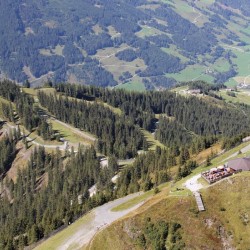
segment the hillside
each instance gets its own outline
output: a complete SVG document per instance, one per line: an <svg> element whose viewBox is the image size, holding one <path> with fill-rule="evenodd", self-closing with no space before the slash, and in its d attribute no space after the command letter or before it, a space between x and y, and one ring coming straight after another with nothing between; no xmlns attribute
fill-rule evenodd
<svg viewBox="0 0 250 250"><path fill-rule="evenodd" d="M121 202L125 196L142 191L147 193L137 197L140 202L152 195L156 187L169 189L170 183L180 180L199 170L198 166L206 161L207 166L216 154L238 146L235 150L243 149L242 139L250 134L250 126L247 117L250 113L249 106L232 105L222 100L197 96L184 96L169 91L131 92L123 90L68 84L56 84L53 88L48 83L46 87L36 89L24 88L8 80L0 81L0 233L0 249L22 249L52 235L71 224L94 208L103 205L98 211L103 208L111 209L110 204L124 205ZM178 236L181 232L180 225L176 222L174 231ZM111 216L109 223L127 213ZM172 227L172 225L161 222L162 227ZM122 197L120 202L107 203ZM90 234L96 233L95 228Z"/></svg>
<svg viewBox="0 0 250 250"><path fill-rule="evenodd" d="M158 186L159 192L153 190L140 194L137 193L128 200L121 203L117 200L117 207L114 207L113 203L101 206L97 210L93 210L90 214L84 216L73 225L62 231L49 239L40 245L35 249L53 249L66 246L71 249L145 249L145 242L147 245L146 249L166 249L158 244L166 243L167 249L247 249L248 244L249 224L248 220L249 214L249 202L248 198L249 186L248 182L249 178L249 173L241 173L210 186L199 178L197 182L205 188L200 190L205 206L206 211L199 213L193 195L183 184L189 182L200 172L228 161L229 158L240 157L236 155L240 149L244 152L244 156L249 155L249 141L230 150L212 160L212 165L207 167L203 165L193 171L191 175L175 183L166 183ZM120 217L121 214L125 214L130 210L135 210L123 218L113 223L110 221L110 217ZM209 155L211 149L200 153L197 157L202 161ZM90 243L86 247L86 242ZM196 241L193 240L194 234ZM160 237L162 232L164 236ZM143 233L146 238L142 237ZM214 146L212 150L216 150Z"/></svg>
<svg viewBox="0 0 250 250"><path fill-rule="evenodd" d="M226 0L186 1L182 0L132 1L119 0L113 1L55 1L8 0L0 3L0 30L2 39L0 41L0 72L2 77L6 77L23 83L27 78L35 86L50 80L57 82L64 81L102 86L117 86L132 89L158 89L168 87L180 81L189 81L193 79L199 79L217 83L225 83L232 85L243 83L249 83L249 23L249 2L245 0L233 1Z"/></svg>
<svg viewBox="0 0 250 250"><path fill-rule="evenodd" d="M202 191L203 199L207 210L203 213L198 213L195 201L192 196L185 196L173 197L160 194L162 198L154 204L153 199L149 201L144 205L134 214L114 224L97 235L91 245L88 249L144 249L140 243L140 233L147 224L147 218L151 218L152 223L163 221L167 223L178 223L180 226L180 234L178 240L172 243L172 249L230 249L237 249L247 249L250 243L248 237L250 230L248 222L249 212L248 208L249 206L248 196L249 188L249 175L240 175L232 179L232 184L226 180L206 190ZM167 240L169 245L171 245L171 235ZM156 248L147 248L151 250Z"/></svg>
<svg viewBox="0 0 250 250"><path fill-rule="evenodd" d="M194 197L186 191L173 193L169 192L169 188L165 188L161 192L145 202L142 206L133 213L120 220L98 233L86 249L146 249L165 249L248 249L250 244L249 237L250 232L249 219L249 202L248 195L250 190L249 181L249 173L242 173L220 182L212 186L201 190L203 201L205 205L206 211L202 212L198 212ZM160 246L162 239L160 236L161 231L157 231L160 223L166 223L167 232L164 236L162 246ZM142 237L143 234L146 238ZM167 248L164 248L165 244Z"/></svg>

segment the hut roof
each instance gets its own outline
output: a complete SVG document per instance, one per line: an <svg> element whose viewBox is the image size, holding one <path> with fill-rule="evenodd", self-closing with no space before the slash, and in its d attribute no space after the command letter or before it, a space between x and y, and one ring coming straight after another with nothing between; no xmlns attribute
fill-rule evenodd
<svg viewBox="0 0 250 250"><path fill-rule="evenodd" d="M239 158L231 160L228 163L228 167L233 169L236 170L250 171L250 158Z"/></svg>

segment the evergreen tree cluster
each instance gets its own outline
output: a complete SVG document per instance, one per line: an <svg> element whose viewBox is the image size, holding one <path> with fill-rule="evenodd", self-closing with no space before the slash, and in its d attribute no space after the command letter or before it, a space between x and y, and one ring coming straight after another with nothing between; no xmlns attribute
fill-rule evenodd
<svg viewBox="0 0 250 250"><path fill-rule="evenodd" d="M159 120L159 126L158 126L155 134L155 138L162 142L163 144L168 145L175 144L177 145L190 144L193 138L192 134L189 132L175 120L171 120L165 117L161 116ZM178 131L178 135L176 137L176 131Z"/></svg>
<svg viewBox="0 0 250 250"><path fill-rule="evenodd" d="M9 136L5 136L1 141L0 139L0 181L3 176L9 169L11 166L11 164L16 155L16 140L13 140L13 136L11 132Z"/></svg>
<svg viewBox="0 0 250 250"><path fill-rule="evenodd" d="M48 123L45 118L40 118L37 126L37 134L43 138L45 140L51 140L55 138L55 134L52 128L51 124Z"/></svg>
<svg viewBox="0 0 250 250"><path fill-rule="evenodd" d="M201 93L208 95L210 91L219 91L219 90L227 87L223 84L211 84L204 82L206 81L201 81L197 80L199 81L195 81L189 82L187 83L189 87L189 89L200 89L201 91Z"/></svg>
<svg viewBox="0 0 250 250"><path fill-rule="evenodd" d="M109 156L109 163L107 167L100 167L99 160L93 147L87 149L80 146L76 154L73 148L64 155L58 150L56 152L48 154L43 147L35 148L26 169L18 170L17 177L15 182L7 178L0 183L3 188L7 190L8 196L2 195L0 205L0 245L1 249L22 249L24 246L29 245L50 234L52 231L69 224L92 208L115 198L140 190L148 190L172 178L169 171L170 167L176 165L178 160L182 155L186 155L185 150L178 152L178 148L174 148L167 150L158 147L155 152L151 151L146 154L140 155L130 167L123 168L120 172L116 186L110 179L118 172L118 164L115 156ZM13 155L9 150L7 153L7 143L15 142L15 136L12 136L12 140L1 142L6 150L6 155L1 149L1 157L4 161L3 165L5 168L11 164L14 158L9 159L6 161L4 157ZM97 194L91 197L88 190L95 184L97 188Z"/></svg>
<svg viewBox="0 0 250 250"><path fill-rule="evenodd" d="M198 98L194 96L190 97L186 97L178 95L169 91L151 91L143 93L132 92L128 92L124 90L112 90L94 87L63 84L58 84L56 87L57 91L63 93L67 96L88 100L101 100L114 107L120 108L124 114L126 116L141 127L151 131L155 129L155 114L161 114L160 122L156 134L156 138L166 145L171 146L170 144L175 143L180 146L184 143L189 143L198 137L208 137L212 136L229 138L247 132L249 132L250 128L248 120L244 114L241 107L234 108L229 106L222 102L219 105L202 98ZM213 87L205 86L204 91L212 90ZM199 82L192 86L200 86ZM249 112L246 106L246 112Z"/></svg>
<svg viewBox="0 0 250 250"><path fill-rule="evenodd" d="M117 184L117 188L118 196L124 196L124 195L142 190L146 191L151 189L151 188L167 181L171 178L169 170L172 166L176 165L176 157L171 150L166 151L158 147L156 152L150 151L148 153L144 154L138 156L133 164L129 167L124 168L121 172Z"/></svg>
<svg viewBox="0 0 250 250"><path fill-rule="evenodd" d="M112 170L108 174L109 168L101 171L99 162L94 148L85 149L80 147L76 155L73 151L67 156L63 157L58 149L54 154L46 154L44 148L40 147L35 149L28 164L27 168L18 171L16 182L8 179L1 183L9 193L8 197L2 197L0 204L0 249L22 249L26 245L32 244L62 226L66 226L74 221L74 220L94 207L102 204L113 198L111 181L103 183L103 171L106 171L106 175L111 176ZM90 199L88 189L95 183L104 189ZM4 153L1 149L1 160L4 159Z"/></svg>
<svg viewBox="0 0 250 250"><path fill-rule="evenodd" d="M7 178L0 183L8 192L9 196L2 196L0 204L0 245L1 249L22 249L24 246L29 245L49 235L52 231L69 224L92 208L115 198L140 189L148 190L152 187L170 179L169 167L175 163L164 149L157 148L156 152L150 152L138 158L134 164L128 168L124 168L121 172L116 188L111 181L112 176L119 170L115 156L111 156L107 167L101 168L94 147L86 149L82 147L78 147L78 151L75 155L73 147L64 157L58 149L55 153L48 154L43 147L35 148L26 169L18 170L17 178L15 182ZM95 183L97 187L97 194L90 198L88 189L94 185ZM145 239L150 236L146 232Z"/></svg>
<svg viewBox="0 0 250 250"><path fill-rule="evenodd" d="M146 148L146 142L139 128L132 123L134 122L125 118L127 117L114 114L109 108L97 103L90 104L84 101L71 100L67 97L48 95L41 91L38 94L41 105L47 108L49 112L56 116L58 119L71 124L76 127L89 132L97 136L98 140L98 144L97 146L98 150L106 155L110 155L114 154L120 158L130 158L137 154L137 150L143 147Z"/></svg>
<svg viewBox="0 0 250 250"><path fill-rule="evenodd" d="M20 88L13 82L9 80L2 80L4 81L0 81L0 95L4 98L12 102L14 102L19 98L21 94L20 92Z"/></svg>
<svg viewBox="0 0 250 250"><path fill-rule="evenodd" d="M10 101L8 104L3 102L2 104L2 108L1 106L2 110L3 118L7 119L12 122L16 121L15 120L14 112L13 111L13 107Z"/></svg>
<svg viewBox="0 0 250 250"><path fill-rule="evenodd" d="M39 110L36 105L33 98L27 94L22 92L19 86L13 82L8 80L0 81L0 96L1 96L9 101L9 104L2 103L2 108L3 114L5 118L12 122L21 122L27 130L31 132L32 130L37 129L38 135L42 136L43 139L48 140L52 139L54 136L54 132L51 127L47 122L45 118L42 118L39 114ZM15 106L16 112L13 111ZM14 105L11 104L14 103Z"/></svg>
<svg viewBox="0 0 250 250"><path fill-rule="evenodd" d="M144 249L167 250L167 249L174 250L179 250L184 249L185 245L185 244L182 239L182 234L181 225L178 223L174 222L170 222L168 223L162 220L155 222L151 221L151 218L146 218L146 220L144 223L142 232L140 234L137 238L137 244Z"/></svg>
<svg viewBox="0 0 250 250"><path fill-rule="evenodd" d="M34 111L34 99L28 95L24 93L21 93L21 94L17 100L15 100L16 111L18 115L21 120L21 122L28 131L31 131L37 127L40 121L40 119L39 115L35 112Z"/></svg>

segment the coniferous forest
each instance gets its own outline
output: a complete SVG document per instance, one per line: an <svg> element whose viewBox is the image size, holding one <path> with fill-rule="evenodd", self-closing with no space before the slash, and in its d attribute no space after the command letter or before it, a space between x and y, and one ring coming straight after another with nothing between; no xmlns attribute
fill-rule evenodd
<svg viewBox="0 0 250 250"><path fill-rule="evenodd" d="M249 209L247 194L250 172L229 169L231 159L249 157L250 135L250 60L250 0L164 0L160 1L130 0L0 0L0 250L32 249L41 244L42 249L59 249L60 247L46 247L47 239L64 229L73 231L69 241L64 236L60 246L73 249L81 245L82 238L94 235L86 249L150 249L159 250L206 249L248 249L250 245ZM203 183L208 171L210 176L206 180L210 183L216 179L220 181L211 187ZM74 230L81 223L77 235ZM127 211L134 211L121 218Z"/></svg>
<svg viewBox="0 0 250 250"><path fill-rule="evenodd" d="M156 132L156 137L166 145L173 144L181 145L191 141L198 137L209 137L213 136L218 137L230 138L249 131L249 123L247 115L250 111L247 105L244 112L239 112L239 109L231 107L222 102L218 103L216 100L210 101L204 98L190 97L181 96L169 91L149 91L144 93L128 92L124 90L111 90L90 86L83 86L67 84L58 84L55 87L58 92L78 99L89 100L89 99L96 100L100 99L114 107L120 108L126 117L141 127L151 131L156 128L155 121L155 115L160 116L160 122Z"/></svg>
<svg viewBox="0 0 250 250"><path fill-rule="evenodd" d="M247 46L249 42L248 26L249 20L249 2L245 0L216 0L208 3L187 1L182 3L187 8L178 9L179 1L159 1L152 3L139 0L131 1L120 0L84 1L51 1L4 0L0 6L0 54L2 62L0 66L1 74L20 83L30 78L35 87L43 79L52 79L56 82L63 81L71 81L80 83L106 87L132 81L131 75L136 74L139 81L147 89L167 88L173 86L178 80L176 73L194 66L203 70L204 66L213 70L207 74L214 83L225 83L229 79L237 75L241 77L240 65L238 61L241 57L229 46L233 44L239 49L247 50ZM109 68L106 60L99 60L103 49L112 59L112 64L118 67ZM197 25L195 17L197 12L206 17L206 22ZM135 71L127 67L119 67L120 63L132 67L136 67ZM216 68L221 62L228 67L220 69ZM234 29L229 28L236 25Z"/></svg>
<svg viewBox="0 0 250 250"><path fill-rule="evenodd" d="M46 107L49 111L59 119L76 127L89 132L95 135L99 138L97 147L99 151L107 155L114 154L120 158L130 158L136 155L138 149L146 148L146 142L142 134L139 129L139 127L134 125L133 121L127 120L125 116L120 116L113 113L110 109L96 103L92 104L83 101L71 100L67 98L52 96L54 95L47 95L42 92L38 92L38 97L42 106Z"/></svg>
<svg viewBox="0 0 250 250"><path fill-rule="evenodd" d="M75 152L74 148L62 152L58 150L49 153L42 147L33 147L31 156L26 167L18 169L15 179L9 178L7 174L13 163L18 152L17 144L25 148L25 135L19 129L0 136L0 188L1 192L0 211L0 249L21 249L49 235L55 230L66 226L94 207L119 197L142 190L146 191L156 187L160 184L172 180L177 180L188 175L197 167L197 163L191 157L219 141L223 141L222 146L227 149L240 142L243 136L249 133L250 127L246 114L250 113L248 106L244 106L244 112L239 112L239 106L232 107L221 101L203 98L179 96L169 91L137 93L121 90L65 84L55 85L53 94L48 94L41 89L37 91L38 102L30 95L22 91L20 87L9 81L1 81L0 86L0 96L7 101L1 104L5 121L22 125L29 131L33 131L43 136L46 140L50 140L53 133L46 119L39 113L39 108L47 109L48 115L95 135L97 139L96 145L89 147L79 146ZM165 147L157 147L154 151L148 150L149 145L142 131L154 133L156 137ZM120 169L117 159L135 158L134 163ZM107 167L101 167L97 153L101 153L109 157L109 163ZM90 197L89 189L95 184L97 188L97 194ZM117 173L119 177L116 184L110 181ZM173 175L172 167L178 167L177 173ZM120 113L114 112L113 108L120 109ZM151 236L144 232L145 239ZM145 246L152 244L146 240ZM139 149L144 151L138 155ZM0 123L1 129L5 122Z"/></svg>

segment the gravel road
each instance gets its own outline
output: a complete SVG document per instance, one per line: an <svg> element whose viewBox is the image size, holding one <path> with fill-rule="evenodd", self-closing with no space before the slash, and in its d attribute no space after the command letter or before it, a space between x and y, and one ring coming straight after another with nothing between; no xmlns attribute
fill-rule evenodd
<svg viewBox="0 0 250 250"><path fill-rule="evenodd" d="M246 152L250 151L250 144L246 146L240 150L242 153L246 153ZM234 157L238 155L239 153L240 152L235 152L237 153L234 153L222 161L226 161L229 160L229 159ZM239 156L240 158L240 155Z"/></svg>
<svg viewBox="0 0 250 250"><path fill-rule="evenodd" d="M144 203L142 202L126 210L121 211L117 212L112 212L111 209L133 198L142 194L142 192L140 192L110 202L96 208L91 212L94 215L92 219L81 226L78 229L74 234L69 236L57 249L62 250L72 249L73 246L75 250L83 248L81 247L89 243L97 232L103 229L109 225L113 222L139 207Z"/></svg>
<svg viewBox="0 0 250 250"><path fill-rule="evenodd" d="M48 145L40 143L36 141L32 138L28 136L26 136L27 141L37 146L41 146L45 148L54 149L59 148L59 150L63 150L63 152L66 148L67 144L66 140L63 145ZM18 127L16 126L11 125L7 123L5 124L4 124L3 128L5 128L7 133L7 130L12 129L16 129L16 131Z"/></svg>
<svg viewBox="0 0 250 250"><path fill-rule="evenodd" d="M51 119L52 119L58 123L68 128L76 134L78 134L78 135L83 137L93 142L97 141L95 140L97 139L93 136L89 134L74 127L68 124L56 119L51 117Z"/></svg>
<svg viewBox="0 0 250 250"><path fill-rule="evenodd" d="M196 192L202 188L203 188L202 184L198 182L198 180L201 176L201 174L198 174L194 176L186 181L184 185L186 188L193 192Z"/></svg>

